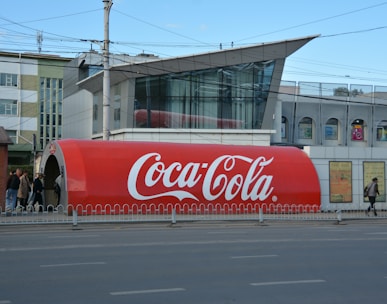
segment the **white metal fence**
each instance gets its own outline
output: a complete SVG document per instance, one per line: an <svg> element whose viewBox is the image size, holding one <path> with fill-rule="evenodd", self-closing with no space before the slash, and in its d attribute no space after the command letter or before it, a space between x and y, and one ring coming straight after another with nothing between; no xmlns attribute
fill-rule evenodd
<svg viewBox="0 0 387 304"><path fill-rule="evenodd" d="M30 207L25 210L20 208L10 212L6 212L0 209L0 225L19 224L68 224L77 225L81 223L148 222L169 222L173 224L180 221L199 221L242 220L256 221L260 223L267 221L321 221L325 220L332 221L339 221L350 219L364 219L375 216L373 212L367 213L363 210L353 210L349 211L333 210L326 211L320 210L320 205L301 205L291 204L287 205L271 204L257 204L238 204L196 204L192 205L184 204L172 204L168 205L162 204L118 204L92 205L73 204L66 207L60 205L56 207L49 205L45 208L42 206ZM387 218L387 210L377 210L377 218Z"/></svg>

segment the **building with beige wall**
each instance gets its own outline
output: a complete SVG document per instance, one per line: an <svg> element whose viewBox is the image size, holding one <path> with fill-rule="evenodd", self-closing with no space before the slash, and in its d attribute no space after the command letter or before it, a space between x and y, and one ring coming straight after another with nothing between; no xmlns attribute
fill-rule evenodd
<svg viewBox="0 0 387 304"><path fill-rule="evenodd" d="M62 110L63 88L63 67L70 59L57 56L38 54L18 53L0 52L0 123L14 143L9 146L9 164L16 165L28 165L33 163L35 151L38 157L49 141L62 138Z"/></svg>

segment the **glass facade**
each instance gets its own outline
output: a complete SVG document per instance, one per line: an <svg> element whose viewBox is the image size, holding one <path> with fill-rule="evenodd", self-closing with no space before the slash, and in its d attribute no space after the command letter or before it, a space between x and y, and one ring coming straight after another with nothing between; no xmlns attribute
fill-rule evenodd
<svg viewBox="0 0 387 304"><path fill-rule="evenodd" d="M51 141L55 139L60 139L62 136L62 109L63 87L63 80L55 78L48 78L40 77L40 89L39 93L40 97L39 104L39 112L40 117L39 122L39 148L42 149Z"/></svg>
<svg viewBox="0 0 387 304"><path fill-rule="evenodd" d="M137 78L135 88L135 103L134 120L136 128L186 128L209 129L260 129L266 105L275 62L266 61L219 68L207 69L203 70Z"/></svg>

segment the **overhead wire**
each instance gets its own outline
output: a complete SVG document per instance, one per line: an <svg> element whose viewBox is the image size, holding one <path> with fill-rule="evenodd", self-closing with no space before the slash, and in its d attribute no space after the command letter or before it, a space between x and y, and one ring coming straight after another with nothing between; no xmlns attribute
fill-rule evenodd
<svg viewBox="0 0 387 304"><path fill-rule="evenodd" d="M341 17L359 12L370 9L376 8L387 4L387 2L384 2L377 4L358 9L339 14L332 16L326 17L311 21L296 25L269 32L252 36L245 38L237 40L234 41L237 42L253 39L264 36L289 30L321 22L330 20Z"/></svg>
<svg viewBox="0 0 387 304"><path fill-rule="evenodd" d="M194 45L190 44L186 47L209 47L207 46L214 47L217 45L215 44L210 44L175 32L156 25L141 19L114 9L113 11L127 17L137 21L167 32L199 43L198 45ZM387 4L387 2L383 2L378 4L355 10L329 17L324 18L294 26L283 29L279 31L307 25L313 23L319 22L336 18L346 15L351 14L368 9L374 8L379 6ZM16 24L27 28L32 30L36 30L31 28L24 25L24 23L31 23L44 20L52 20L60 18L93 12L102 10L100 9L70 14L54 17L47 18L43 18L35 20L26 21L21 24L13 21L6 18L0 17L0 19L3 19L12 24ZM60 41L79 42L88 42L95 43L102 42L99 40L91 39L77 38L49 33L60 38L46 38L46 40ZM172 43L168 45L165 43L156 44L152 43L144 43L143 46L156 46L160 47L167 46L178 46L178 45ZM129 46L130 44L133 49L135 43L131 42L123 42L121 41L117 42L111 41L111 45L120 45ZM76 51L66 51L67 54L74 53L81 53L82 51L86 51L89 49L79 49ZM336 34L321 36L325 38L341 35L346 35L350 33L348 32L346 33ZM378 27L380 28L369 29L358 31L359 32L382 29L386 27ZM184 47L184 44L179 44L180 47ZM141 46L141 43L137 43L138 46ZM168 54L160 54L164 55L168 56ZM141 50L139 47L136 49ZM240 39L235 41L241 41ZM64 46L63 48L69 48Z"/></svg>
<svg viewBox="0 0 387 304"><path fill-rule="evenodd" d="M48 38L48 40L55 40L71 42L90 42L95 43L99 41L91 39L78 39L70 37L59 35L55 35L63 38ZM319 22L356 12L378 6L386 4L386 2L358 10L352 11L347 13L334 16L327 18L320 19L313 22ZM178 36L200 43L196 47L206 47L208 46L213 47L217 44L210 44L191 38L187 36L178 34ZM128 17L155 27L159 29L162 29L173 34L177 34L172 31L153 25L138 18L122 13L122 14ZM341 35L346 35L350 32L332 35L327 35L321 37L326 38ZM371 29L366 30L358 31L357 32L361 32L373 30L378 30L386 28L384 27L377 28ZM116 44L119 45L123 45L127 43L123 42L115 42L111 41L112 45ZM296 26L295 27L311 24L311 22ZM151 42L148 46L157 46L156 44L152 45ZM192 47L192 44L189 45L187 44L188 47ZM126 44L134 44L129 42ZM122 12L117 11L116 12L120 13ZM181 46L185 46L182 43ZM170 72L169 70L164 72ZM351 33L355 33L355 32L351 32ZM54 18L49 19L55 19ZM98 10L93 10L96 11ZM147 44L142 44L145 45Z"/></svg>

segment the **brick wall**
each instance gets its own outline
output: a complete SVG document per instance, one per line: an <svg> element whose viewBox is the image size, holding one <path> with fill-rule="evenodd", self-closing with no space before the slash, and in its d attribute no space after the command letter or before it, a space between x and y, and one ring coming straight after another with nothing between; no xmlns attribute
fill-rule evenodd
<svg viewBox="0 0 387 304"><path fill-rule="evenodd" d="M6 184L8 177L8 145L0 145L0 207L3 212L5 209L5 198Z"/></svg>

